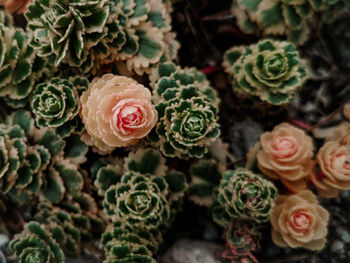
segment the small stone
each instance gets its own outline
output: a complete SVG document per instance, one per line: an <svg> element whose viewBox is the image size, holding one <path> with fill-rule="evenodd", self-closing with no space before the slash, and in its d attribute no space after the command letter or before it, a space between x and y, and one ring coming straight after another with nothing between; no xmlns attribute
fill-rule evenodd
<svg viewBox="0 0 350 263"><path fill-rule="evenodd" d="M343 242L339 240L335 240L332 244L331 246L331 250L333 253L342 254L345 252L344 249L344 244Z"/></svg>
<svg viewBox="0 0 350 263"><path fill-rule="evenodd" d="M184 238L183 239L177 240L165 253L162 257L160 262L165 263L221 263L226 262L220 258L220 255L223 250L223 246L220 245L213 242L197 240L193 240Z"/></svg>
<svg viewBox="0 0 350 263"><path fill-rule="evenodd" d="M337 227L336 230L337 235L346 243L350 243L350 234L347 229L346 229L343 227Z"/></svg>

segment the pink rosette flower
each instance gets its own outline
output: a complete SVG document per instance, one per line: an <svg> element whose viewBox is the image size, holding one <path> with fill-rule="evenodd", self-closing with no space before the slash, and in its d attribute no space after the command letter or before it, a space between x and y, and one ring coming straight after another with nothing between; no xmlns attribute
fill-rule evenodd
<svg viewBox="0 0 350 263"><path fill-rule="evenodd" d="M327 198L333 198L338 196L340 190L350 190L350 150L349 137L347 136L342 140L334 141L330 141L324 144L320 149L316 157L317 162L320 168L321 173L316 176L312 176L311 180L316 187L320 195Z"/></svg>
<svg viewBox="0 0 350 263"><path fill-rule="evenodd" d="M132 145L137 143L139 139L143 138L149 133L156 123L158 118L157 112L151 101L151 94L149 90L131 78L110 74L106 74L99 78L95 78L89 85L89 89L82 94L81 99L82 107L81 114L87 132L83 134L82 139L86 144L96 147L100 153L106 153L111 152L114 148Z"/></svg>
<svg viewBox="0 0 350 263"><path fill-rule="evenodd" d="M258 166L260 170L271 178L280 180L290 191L297 192L306 188L308 176L313 173L314 161L312 160L313 154L313 143L311 138L302 130L287 123L283 123L274 127L273 131L262 134L260 138L260 142L262 149L258 151L257 156Z"/></svg>
<svg viewBox="0 0 350 263"><path fill-rule="evenodd" d="M329 217L328 211L319 205L315 195L309 190L304 190L296 194L285 196L287 195L282 195L277 198L274 209L272 211L270 219L272 227L272 239L275 244L281 247L288 247L297 248L302 247L311 250L320 250L324 247L326 242L327 228Z"/></svg>

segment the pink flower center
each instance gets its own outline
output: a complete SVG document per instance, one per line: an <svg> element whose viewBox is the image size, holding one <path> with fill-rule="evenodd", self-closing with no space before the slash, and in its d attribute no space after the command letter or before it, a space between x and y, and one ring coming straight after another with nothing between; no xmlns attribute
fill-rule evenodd
<svg viewBox="0 0 350 263"><path fill-rule="evenodd" d="M143 117L142 114L141 110L137 107L133 106L127 106L123 108L118 115L118 119L120 119L124 126L135 126L139 124L142 120Z"/></svg>
<svg viewBox="0 0 350 263"><path fill-rule="evenodd" d="M331 161L334 168L338 170L339 169L350 170L350 155L344 154L339 154L334 156L333 156Z"/></svg>
<svg viewBox="0 0 350 263"><path fill-rule="evenodd" d="M310 225L312 220L311 221L310 215L309 215L303 211L297 211L297 212L293 214L291 219L290 221L294 229L299 230L304 230L308 229Z"/></svg>
<svg viewBox="0 0 350 263"><path fill-rule="evenodd" d="M113 126L115 127L125 135L130 134L141 125L143 124L144 119L144 115L143 111L142 106L138 105L131 105L127 103L121 106L117 107L116 107L112 110L114 111L112 121L113 119Z"/></svg>
<svg viewBox="0 0 350 263"><path fill-rule="evenodd" d="M278 153L278 157L289 158L287 157L293 156L296 152L297 150L295 138L291 136L281 136L276 139L274 143L274 148Z"/></svg>

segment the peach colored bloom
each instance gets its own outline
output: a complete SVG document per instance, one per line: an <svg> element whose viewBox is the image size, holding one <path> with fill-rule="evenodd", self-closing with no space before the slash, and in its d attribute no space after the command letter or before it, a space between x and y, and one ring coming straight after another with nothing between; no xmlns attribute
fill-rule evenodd
<svg viewBox="0 0 350 263"><path fill-rule="evenodd" d="M312 176L311 180L314 184L318 190L319 194L324 197L331 198L336 197L340 190L350 190L350 144L342 144L342 140L338 141L330 141L324 144L320 149L316 157L316 159L322 173L321 176Z"/></svg>
<svg viewBox="0 0 350 263"><path fill-rule="evenodd" d="M7 12L12 13L22 14L27 10L27 6L33 1L31 0L2 0L0 5L4 5Z"/></svg>
<svg viewBox="0 0 350 263"><path fill-rule="evenodd" d="M350 102L347 102L344 106L343 112L346 119L350 121Z"/></svg>
<svg viewBox="0 0 350 263"><path fill-rule="evenodd" d="M330 135L326 138L326 142L331 141L337 141L341 140L346 136L350 135L350 123L348 122L342 122L340 125L336 126Z"/></svg>
<svg viewBox="0 0 350 263"><path fill-rule="evenodd" d="M266 132L260 136L260 141L262 149L258 151L257 156L258 166L261 171L273 179L279 179L287 188L293 192L297 192L306 188L307 183L307 179L313 171L314 163L312 159L313 155L313 143L311 138L302 130L287 123L282 123L276 126L275 126L272 132Z"/></svg>
<svg viewBox="0 0 350 263"><path fill-rule="evenodd" d="M110 152L116 147L121 147L136 144L139 140L147 135L157 122L158 117L157 112L151 101L151 94L149 90L131 78L110 74L106 74L99 78L95 78L89 85L89 89L82 94L81 99L82 106L81 114L84 125L85 123L86 133L81 137L87 145L95 146L101 153L106 153Z"/></svg>
<svg viewBox="0 0 350 263"><path fill-rule="evenodd" d="M320 250L324 247L326 242L327 228L329 217L328 211L319 205L315 195L309 190L304 190L299 193L287 196L283 195L279 196L275 202L275 206L272 211L270 220L272 225L272 239L275 244L282 247L289 247L296 248L301 247L312 250Z"/></svg>

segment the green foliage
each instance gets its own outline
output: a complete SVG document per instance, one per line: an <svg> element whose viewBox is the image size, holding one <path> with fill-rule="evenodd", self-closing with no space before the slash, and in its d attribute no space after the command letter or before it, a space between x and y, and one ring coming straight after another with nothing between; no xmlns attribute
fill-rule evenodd
<svg viewBox="0 0 350 263"><path fill-rule="evenodd" d="M95 73L101 70L102 65L121 60L129 70L134 70L139 74L143 74L150 65L158 63L162 58L173 59L175 57L165 58L169 50L177 46L176 40L165 41L171 29L170 23L171 19L164 3L160 0L131 0L127 1L117 0L70 1L58 0L51 1L41 0L35 0L29 6L25 15L28 21L28 31L32 32L33 37L31 44L41 58L49 56L56 66L67 63L70 67L77 68L85 74Z"/></svg>
<svg viewBox="0 0 350 263"><path fill-rule="evenodd" d="M288 42L265 39L249 46L243 46L233 47L227 51L224 56L224 61L223 65L226 72L230 74L233 79L233 89L239 96L252 96L273 105L280 105L291 101L299 88L303 85L308 76L308 69L305 61L300 58L299 54L294 45Z"/></svg>
<svg viewBox="0 0 350 263"><path fill-rule="evenodd" d="M304 44L309 38L315 24L323 22L328 22L334 19L338 14L347 10L349 3L345 0L334 0L330 1L326 0L317 1L297 0L283 0L279 1L265 0L257 0L253 1L243 0L233 0L232 8L231 9L237 20L238 25L242 31L249 34L261 32L265 35L285 35L289 41L298 44Z"/></svg>
<svg viewBox="0 0 350 263"><path fill-rule="evenodd" d="M45 67L45 61L41 58L37 58L35 55L34 49L28 45L29 41L29 34L20 28L15 28L12 23L12 17L9 15L4 13L4 11L0 11L0 44L1 48L0 57L0 97L4 97L9 105L16 108L23 107L27 102L27 97L30 93L33 87L35 80L40 77Z"/></svg>
<svg viewBox="0 0 350 263"><path fill-rule="evenodd" d="M191 181L189 187L189 199L198 205L209 207L214 200L214 190L220 183L221 176L221 172L217 163L215 160L201 160L191 165L190 170Z"/></svg>
<svg viewBox="0 0 350 263"><path fill-rule="evenodd" d="M79 110L79 106L78 87L74 86L73 82L64 79L56 78L51 78L50 81L39 84L35 88L31 105L33 114L35 115L36 123L39 127L59 127L65 124L70 121L78 114Z"/></svg>
<svg viewBox="0 0 350 263"><path fill-rule="evenodd" d="M105 194L104 205L106 214L110 216L113 221L118 220L122 221L131 228L136 227L142 227L146 229L155 229L167 225L170 219L170 207L166 197L168 193L168 186L164 177L155 176L147 174L145 175L135 172L128 172L123 175L119 184L109 187Z"/></svg>
<svg viewBox="0 0 350 263"><path fill-rule="evenodd" d="M142 228L135 228L131 229L127 226L119 221L116 221L108 226L106 230L101 239L101 243L104 248L106 257L104 263L115 262L146 262L155 263L156 261L152 258L152 254L156 253L159 245L162 241L162 238L160 232L156 230L152 231L149 231Z"/></svg>
<svg viewBox="0 0 350 263"><path fill-rule="evenodd" d="M213 218L215 222L224 227L228 226L232 219L251 220L257 223L266 223L269 219L271 210L274 204L274 201L277 196L277 189L273 184L273 183L265 179L260 175L255 174L248 170L243 168L239 168L233 171L229 170L225 172L216 193L216 201L213 205Z"/></svg>
<svg viewBox="0 0 350 263"><path fill-rule="evenodd" d="M158 112L159 120L156 127L148 138L159 145L162 152L166 157L176 157L186 159L193 157L201 158L208 150L209 144L217 138L220 134L219 124L217 123L218 117L218 107L219 99L215 91L210 85L204 74L193 68L183 69L170 62L161 64L152 73L151 79L153 88L154 100Z"/></svg>
<svg viewBox="0 0 350 263"><path fill-rule="evenodd" d="M44 263L61 263L65 262L63 253L61 249L51 234L46 227L42 226L38 223L33 221L26 224L23 231L19 234L15 235L13 239L10 244L10 248L19 260L20 263L27 263L31 262Z"/></svg>
<svg viewBox="0 0 350 263"><path fill-rule="evenodd" d="M9 134L4 137L1 149L4 157L1 163L2 169L4 173L3 193L9 193L14 200L21 203L25 203L29 201L31 197L40 195L51 202L56 203L64 199L65 196L70 198L79 196L84 184L84 180L83 176L79 170L79 164L85 161L85 155L88 148L81 143L79 139L73 135L66 139L71 144L66 149L66 141L56 134L53 130L45 128L39 129L35 128L34 121L29 112L23 110L19 110L7 117L7 126L2 126ZM7 165L9 159L13 163L11 166ZM11 138L17 143L13 145L10 141ZM19 147L17 149L12 147Z"/></svg>

